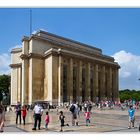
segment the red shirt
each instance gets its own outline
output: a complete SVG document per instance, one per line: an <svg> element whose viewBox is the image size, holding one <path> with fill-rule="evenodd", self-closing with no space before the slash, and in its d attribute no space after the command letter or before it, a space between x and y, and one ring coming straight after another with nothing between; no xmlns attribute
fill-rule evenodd
<svg viewBox="0 0 140 140"><path fill-rule="evenodd" d="M45 120L46 123L49 123L49 115L46 115Z"/></svg>
<svg viewBox="0 0 140 140"><path fill-rule="evenodd" d="M26 116L26 109L24 108L20 111L22 111L22 116Z"/></svg>
<svg viewBox="0 0 140 140"><path fill-rule="evenodd" d="M84 115L86 119L89 119L90 117L90 112L85 112Z"/></svg>

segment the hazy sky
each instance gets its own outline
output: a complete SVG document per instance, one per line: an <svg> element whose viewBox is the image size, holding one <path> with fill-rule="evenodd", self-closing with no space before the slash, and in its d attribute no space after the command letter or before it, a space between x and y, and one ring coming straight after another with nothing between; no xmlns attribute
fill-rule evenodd
<svg viewBox="0 0 140 140"><path fill-rule="evenodd" d="M140 44L140 8L122 8L124 9L116 8L75 8L77 9L60 8L54 9L50 8L32 9L32 32L42 29L55 34L81 42L88 44L101 49L105 55L113 56L118 63L120 64L121 68L119 74L120 84L120 89L133 89L140 90L140 81L137 80L140 78L140 50L139 52ZM9 9L1 8L0 11L0 74L6 73L4 74L10 73L10 69L8 66L10 63L10 52L11 48L17 47L21 47L21 40L24 35L29 36L30 30L30 15L30 9L19 8L17 9L13 8Z"/></svg>

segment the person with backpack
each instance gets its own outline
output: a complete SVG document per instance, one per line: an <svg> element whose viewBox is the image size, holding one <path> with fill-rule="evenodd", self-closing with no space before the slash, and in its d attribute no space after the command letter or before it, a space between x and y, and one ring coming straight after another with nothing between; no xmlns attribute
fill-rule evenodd
<svg viewBox="0 0 140 140"><path fill-rule="evenodd" d="M78 127L78 118L77 120L78 112L78 107L76 103L74 102L73 102L70 107L70 109L72 116L72 126L77 125Z"/></svg>

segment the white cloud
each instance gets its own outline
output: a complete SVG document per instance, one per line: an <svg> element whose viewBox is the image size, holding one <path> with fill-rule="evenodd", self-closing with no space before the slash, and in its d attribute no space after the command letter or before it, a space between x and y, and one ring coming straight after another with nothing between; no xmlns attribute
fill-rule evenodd
<svg viewBox="0 0 140 140"><path fill-rule="evenodd" d="M10 69L9 65L11 64L11 56L9 52L11 52L12 49L17 48L21 48L22 46L22 44L17 44L19 45L16 45L8 49L8 53L6 53L0 54L0 75L3 74L10 74Z"/></svg>
<svg viewBox="0 0 140 140"><path fill-rule="evenodd" d="M130 89L128 88L135 89L140 89L140 84L139 86L138 80L140 77L140 56L135 55L131 53L127 52L123 50L122 50L118 52L113 55L114 58L116 62L118 62L121 67L119 71L120 85L120 87L124 87Z"/></svg>
<svg viewBox="0 0 140 140"><path fill-rule="evenodd" d="M6 53L2 53L4 54L0 54L0 74L9 74L10 73L10 69L9 65L11 62L10 54Z"/></svg>

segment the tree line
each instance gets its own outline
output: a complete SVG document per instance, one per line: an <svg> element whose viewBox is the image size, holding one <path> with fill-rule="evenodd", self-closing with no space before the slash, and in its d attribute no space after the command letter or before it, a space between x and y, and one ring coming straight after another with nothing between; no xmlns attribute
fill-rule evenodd
<svg viewBox="0 0 140 140"><path fill-rule="evenodd" d="M120 90L119 93L119 97L121 102L124 102L126 100L131 100L140 101L140 90L136 91L138 90L132 90L126 89L124 90Z"/></svg>
<svg viewBox="0 0 140 140"><path fill-rule="evenodd" d="M9 99L10 97L10 91L9 90L11 82L11 77L12 76L8 75L3 74L5 75L0 75L0 102L3 100L7 100L5 99L11 100Z"/></svg>

